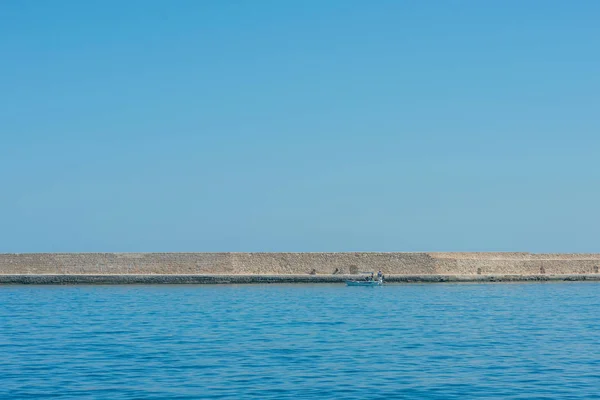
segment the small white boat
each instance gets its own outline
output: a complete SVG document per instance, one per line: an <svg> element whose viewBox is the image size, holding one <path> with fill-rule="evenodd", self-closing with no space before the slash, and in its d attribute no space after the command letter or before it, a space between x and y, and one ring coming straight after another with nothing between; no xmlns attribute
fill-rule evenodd
<svg viewBox="0 0 600 400"><path fill-rule="evenodd" d="M382 277L378 277L380 278L376 280L373 279L374 273L372 272L362 272L360 273L368 275L364 278L366 279L356 280L346 280L347 287L348 286L380 286L384 283Z"/></svg>
<svg viewBox="0 0 600 400"><path fill-rule="evenodd" d="M346 282L347 286L380 286L383 284L382 280L367 281L347 280Z"/></svg>

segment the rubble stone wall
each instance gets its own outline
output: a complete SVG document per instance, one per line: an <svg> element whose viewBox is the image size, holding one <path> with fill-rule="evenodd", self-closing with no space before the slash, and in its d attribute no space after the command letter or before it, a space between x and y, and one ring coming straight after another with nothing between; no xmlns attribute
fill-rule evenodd
<svg viewBox="0 0 600 400"><path fill-rule="evenodd" d="M600 254L544 254L522 253L378 253L349 252L345 253L46 253L0 254L0 274L37 275L41 274L88 275L152 275L156 274L207 275L338 275L355 274L362 271L381 271L389 275L552 275L598 274L600 265Z"/></svg>

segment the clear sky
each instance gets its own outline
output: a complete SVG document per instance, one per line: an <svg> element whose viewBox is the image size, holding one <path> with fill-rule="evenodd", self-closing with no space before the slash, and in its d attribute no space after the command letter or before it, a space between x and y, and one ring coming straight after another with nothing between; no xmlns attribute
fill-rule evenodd
<svg viewBox="0 0 600 400"><path fill-rule="evenodd" d="M600 252L600 2L593 0L421 1L311 0L291 1L102 0L4 0L0 2L0 252L181 251L481 251Z"/></svg>

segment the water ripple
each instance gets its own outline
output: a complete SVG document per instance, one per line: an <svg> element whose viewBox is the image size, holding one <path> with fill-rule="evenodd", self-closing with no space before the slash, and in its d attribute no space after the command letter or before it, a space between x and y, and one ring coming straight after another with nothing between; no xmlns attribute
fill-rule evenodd
<svg viewBox="0 0 600 400"><path fill-rule="evenodd" d="M491 284L391 285L379 288L350 288L340 285L120 286L0 287L0 399L35 398L71 399L90 398L131 399L305 399L324 398L347 399L457 399L474 398L507 399L544 398L583 399L600 398L600 347L596 338L600 325L596 310L600 304L600 283L550 283L542 284Z"/></svg>

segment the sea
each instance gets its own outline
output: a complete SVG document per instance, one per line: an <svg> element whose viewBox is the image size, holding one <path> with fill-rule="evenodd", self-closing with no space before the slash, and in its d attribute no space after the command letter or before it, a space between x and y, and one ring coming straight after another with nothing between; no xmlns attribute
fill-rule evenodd
<svg viewBox="0 0 600 400"><path fill-rule="evenodd" d="M600 399L600 283L568 282L563 283L389 284L379 287L349 287L337 284L40 286L0 286L0 399Z"/></svg>

